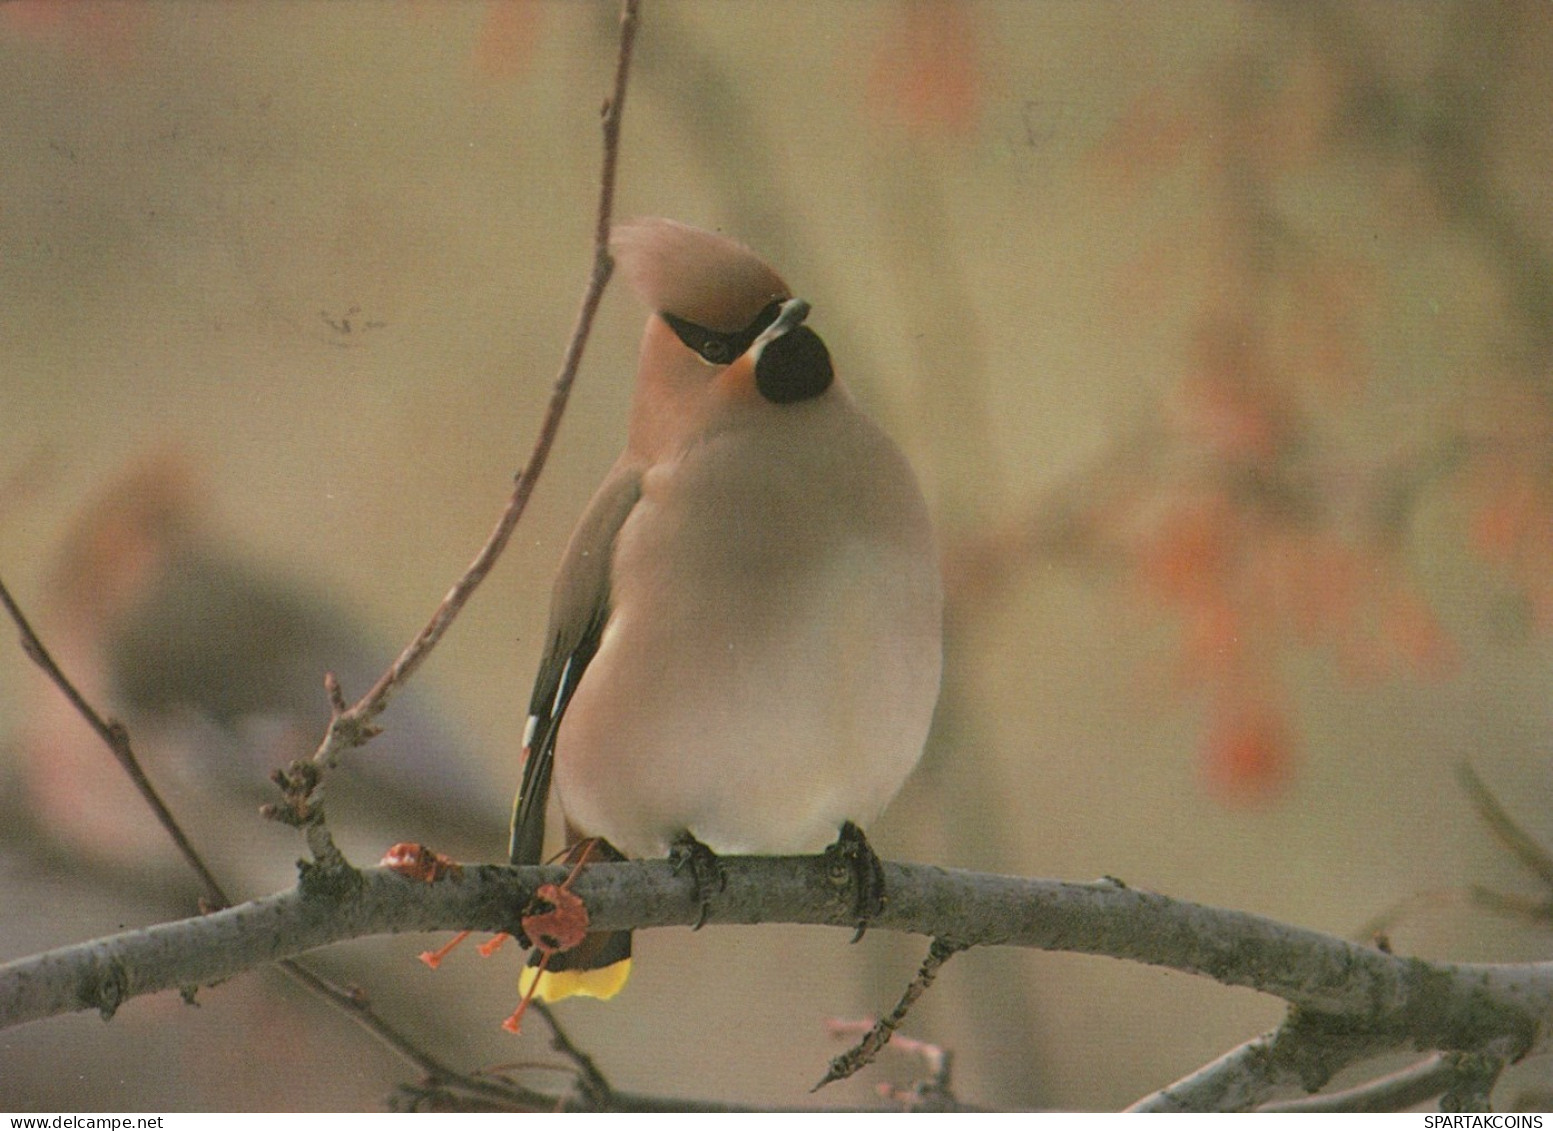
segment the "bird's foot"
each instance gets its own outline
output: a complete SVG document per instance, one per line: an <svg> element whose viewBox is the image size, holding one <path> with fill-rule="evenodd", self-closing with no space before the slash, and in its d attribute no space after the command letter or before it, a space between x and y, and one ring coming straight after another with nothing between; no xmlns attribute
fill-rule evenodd
<svg viewBox="0 0 1553 1131"><path fill-rule="evenodd" d="M695 895L700 904L700 914L692 929L699 930L706 922L709 915L712 896L726 889L726 874L717 854L687 831L680 834L671 845L669 857L673 870L677 874L688 869L694 885Z"/></svg>
<svg viewBox="0 0 1553 1131"><path fill-rule="evenodd" d="M839 887L850 884L855 890L854 907L857 919L857 930L851 941L855 943L862 938L871 920L882 911L885 903L885 883L882 863L859 827L850 820L842 825L837 841L826 849L824 854L830 879Z"/></svg>

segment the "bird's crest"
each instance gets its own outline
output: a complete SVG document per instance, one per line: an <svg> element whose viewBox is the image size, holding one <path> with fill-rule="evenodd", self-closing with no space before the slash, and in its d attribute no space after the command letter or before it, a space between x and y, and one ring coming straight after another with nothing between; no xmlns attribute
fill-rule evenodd
<svg viewBox="0 0 1553 1131"><path fill-rule="evenodd" d="M646 218L615 225L610 246L618 266L631 288L654 312L670 314L715 331L732 332L745 328L770 302L792 297L784 281L748 248L728 238L665 218Z"/></svg>

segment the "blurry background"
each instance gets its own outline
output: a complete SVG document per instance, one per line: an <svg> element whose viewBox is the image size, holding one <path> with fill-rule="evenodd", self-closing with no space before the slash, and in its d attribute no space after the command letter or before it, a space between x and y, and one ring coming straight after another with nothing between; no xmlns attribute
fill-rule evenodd
<svg viewBox="0 0 1553 1131"><path fill-rule="evenodd" d="M951 597L948 666L937 731L921 769L872 835L884 855L988 870L1129 883L1347 935L1406 900L1389 929L1398 951L1481 961L1545 956L1547 930L1474 907L1469 884L1536 896L1466 804L1454 768L1468 758L1532 833L1548 839L1553 696L1553 9L1534 3L945 3L916 0L739 4L647 0L626 117L619 214L662 214L726 231L756 247L808 298L846 381L910 454L939 520ZM588 268L601 100L614 62L613 3L8 3L0 20L0 572L86 691L129 723L153 775L238 895L289 885L301 839L256 817L268 769L313 748L326 717L325 668L356 697L419 627L487 534L536 431ZM552 464L506 557L428 666L332 787L345 849L361 864L406 838L474 859L499 860L551 575L569 528L621 443L642 312L621 287L610 291ZM617 1086L771 1104L800 1102L836 1049L822 1021L887 1010L925 952L925 941L789 928L643 934L633 984L612 1005L571 1004L561 1014ZM959 1094L994 1107L1112 1107L1138 1097L1277 1021L1277 1001L1107 959L990 951L955 958L906 1030L954 1050ZM375 1108L410 1071L343 1021L262 971L201 992L195 1009L169 995L0 1033L0 1109ZM0 959L191 912L195 890L106 755L14 648L0 649ZM502 1033L519 958L459 955L434 976L413 960L423 940L387 939L331 950L318 961L457 1066L555 1062L536 1020L522 1039ZM919 1066L889 1054L829 1102L867 1102L880 1080L909 1084ZM1499 1099L1542 1085L1546 1060L1518 1068Z"/></svg>

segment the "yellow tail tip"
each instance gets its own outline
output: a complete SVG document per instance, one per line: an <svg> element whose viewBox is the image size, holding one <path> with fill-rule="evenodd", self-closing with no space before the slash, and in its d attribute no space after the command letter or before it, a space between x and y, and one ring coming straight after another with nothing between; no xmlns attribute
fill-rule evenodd
<svg viewBox="0 0 1553 1131"><path fill-rule="evenodd" d="M525 966L520 974L519 991L526 998L532 989L534 998L547 1003L554 1003L569 997L579 996L607 1000L619 993L629 978L632 959L626 958L609 965L592 969L541 970L538 966Z"/></svg>

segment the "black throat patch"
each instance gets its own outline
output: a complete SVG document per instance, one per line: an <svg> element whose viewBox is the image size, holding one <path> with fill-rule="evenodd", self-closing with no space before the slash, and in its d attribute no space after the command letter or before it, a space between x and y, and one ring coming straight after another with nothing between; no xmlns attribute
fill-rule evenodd
<svg viewBox="0 0 1553 1131"><path fill-rule="evenodd" d="M768 342L761 352L755 367L756 386L763 398L775 404L790 404L814 398L825 392L833 382L834 372L827 349L819 335L807 326L798 326L789 332Z"/></svg>

